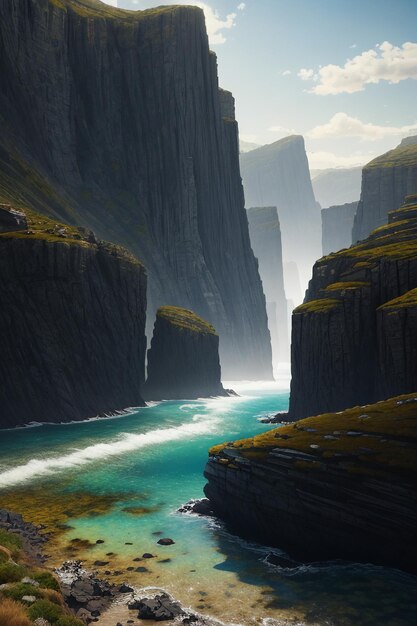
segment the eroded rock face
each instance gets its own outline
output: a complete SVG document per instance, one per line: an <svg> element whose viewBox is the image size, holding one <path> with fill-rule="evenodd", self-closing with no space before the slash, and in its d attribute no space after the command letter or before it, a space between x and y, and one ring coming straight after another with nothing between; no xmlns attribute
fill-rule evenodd
<svg viewBox="0 0 417 626"><path fill-rule="evenodd" d="M372 562L416 571L417 555L417 500L414 485L417 477L416 454L417 419L417 398L415 393L372 405L354 408L341 413L313 417L262 434L250 439L216 446L210 450L210 457L205 469L205 477L209 480L204 490L216 514L223 518L239 534L285 550L300 561L322 560L344 558L350 561Z"/></svg>
<svg viewBox="0 0 417 626"><path fill-rule="evenodd" d="M341 205L335 205L322 209L321 213L322 219L322 251L323 255L338 251L351 245L352 231L353 223L358 204L358 201Z"/></svg>
<svg viewBox="0 0 417 626"><path fill-rule="evenodd" d="M267 303L268 323L270 332L274 362L287 362L289 358L288 313L286 296L284 286L281 235L280 224L276 207L254 207L247 210L250 238L253 251L259 262L259 270Z"/></svg>
<svg viewBox="0 0 417 626"><path fill-rule="evenodd" d="M93 0L5 0L0 7L0 113L3 125L0 140L0 187L4 201L14 201L65 221L93 229L99 238L125 245L145 263L149 277L149 319L153 319L158 307L170 301L193 310L214 324L221 338L221 362L228 379L271 379L271 353L264 298L256 264L250 245L239 166L237 124L234 118L232 94L218 90L216 56L209 50L203 11L196 7L172 6L140 11L123 11Z"/></svg>
<svg viewBox="0 0 417 626"><path fill-rule="evenodd" d="M401 205L405 196L417 193L417 136L404 139L398 147L375 159L364 167L362 173L362 189L352 232L352 240L354 244L368 237L372 230L386 223L389 212L394 210Z"/></svg>
<svg viewBox="0 0 417 626"><path fill-rule="evenodd" d="M376 230L362 243L322 258L315 264L305 303L294 310L292 332L292 377L289 415L292 420L324 412L342 410L348 407L387 398L396 393L411 393L416 387L414 348L409 345L415 334L414 297L405 295L417 287L417 197L409 197L403 207L389 214L389 224Z"/></svg>
<svg viewBox="0 0 417 626"><path fill-rule="evenodd" d="M151 347L148 351L148 376L144 390L144 396L146 400L183 399L224 395L228 395L221 383L221 374L218 350L219 338L213 327L191 311L175 307L161 307L157 313Z"/></svg>
<svg viewBox="0 0 417 626"><path fill-rule="evenodd" d="M144 268L135 257L120 247L102 242L90 243L91 236L78 229L54 222L32 213L29 222L29 230L0 234L0 342L3 350L0 365L0 427L10 427L35 421L58 422L85 418L143 404L140 390L144 380L146 293L146 276Z"/></svg>

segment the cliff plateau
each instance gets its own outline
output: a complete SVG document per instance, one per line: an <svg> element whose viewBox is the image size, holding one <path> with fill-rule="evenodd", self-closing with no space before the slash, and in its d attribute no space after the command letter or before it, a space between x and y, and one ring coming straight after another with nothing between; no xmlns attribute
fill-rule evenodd
<svg viewBox="0 0 417 626"><path fill-rule="evenodd" d="M171 6L139 11L125 11L91 0L4 0L0 7L0 200L18 207L30 207L54 219L91 228L101 238L123 245L143 260L149 275L149 320L153 318L158 307L168 302L194 310L215 325L220 337L220 349L224 375L229 378L272 378L271 351L264 298L256 263L250 245L239 166L238 133L231 93L218 90L216 56L209 50L203 12L197 7Z"/></svg>
<svg viewBox="0 0 417 626"><path fill-rule="evenodd" d="M0 233L0 342L3 350L0 365L0 428L22 425L32 421L57 422L81 419L114 412L127 407L144 405L140 391L144 381L146 296L146 273L140 262L123 248L97 240L92 232L82 228L68 227L26 209L27 229Z"/></svg>
<svg viewBox="0 0 417 626"><path fill-rule="evenodd" d="M178 307L165 306L160 308L157 313L151 347L148 351L148 376L144 390L144 397L148 400L177 399L191 399L214 396L227 395L221 383L221 374L218 350L219 344L219 338L213 327L204 320L192 312Z"/></svg>

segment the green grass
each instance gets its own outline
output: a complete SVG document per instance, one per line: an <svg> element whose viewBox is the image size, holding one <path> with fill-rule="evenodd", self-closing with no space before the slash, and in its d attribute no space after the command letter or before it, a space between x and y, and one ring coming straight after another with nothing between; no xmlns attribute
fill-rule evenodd
<svg viewBox="0 0 417 626"><path fill-rule="evenodd" d="M19 582L12 585L6 589L2 590L4 596L16 601L20 601L24 595L33 596L39 599L42 598L42 591L37 587L33 585Z"/></svg>
<svg viewBox="0 0 417 626"><path fill-rule="evenodd" d="M392 167L403 166L417 165L417 144L406 146L400 146L376 158L366 165L364 169L368 169Z"/></svg>
<svg viewBox="0 0 417 626"><path fill-rule="evenodd" d="M332 291L349 290L353 290L365 288L370 286L370 282L360 281L354 281L348 282L339 282L333 283L329 285L325 288L325 291Z"/></svg>
<svg viewBox="0 0 417 626"><path fill-rule="evenodd" d="M295 315L307 313L326 313L337 308L342 304L342 300L327 298L312 300L301 305L294 309L293 314Z"/></svg>
<svg viewBox="0 0 417 626"><path fill-rule="evenodd" d="M27 570L24 566L9 562L0 563L0 584L2 584L20 581L26 574Z"/></svg>
<svg viewBox="0 0 417 626"><path fill-rule="evenodd" d="M174 326L196 333L217 335L213 326L193 312L189 310L178 307L170 306L163 306L158 309L157 314L158 318L165 320Z"/></svg>
<svg viewBox="0 0 417 626"><path fill-rule="evenodd" d="M38 582L41 588L51 589L56 591L60 590L59 584L57 580L51 573L46 571L42 571L37 573L31 574L31 578Z"/></svg>
<svg viewBox="0 0 417 626"><path fill-rule="evenodd" d="M13 557L16 558L18 557L22 546L22 542L20 537L14 534L10 533L3 529L0 529L0 545L6 548L11 552Z"/></svg>
<svg viewBox="0 0 417 626"><path fill-rule="evenodd" d="M42 618L48 621L52 624L56 624L59 619L63 617L63 612L62 608L52 602L44 599L40 599L35 602L29 607L28 612L29 618L33 621L39 618Z"/></svg>
<svg viewBox="0 0 417 626"><path fill-rule="evenodd" d="M417 287L407 292L401 296L394 299L383 304L379 309L397 309L417 307Z"/></svg>

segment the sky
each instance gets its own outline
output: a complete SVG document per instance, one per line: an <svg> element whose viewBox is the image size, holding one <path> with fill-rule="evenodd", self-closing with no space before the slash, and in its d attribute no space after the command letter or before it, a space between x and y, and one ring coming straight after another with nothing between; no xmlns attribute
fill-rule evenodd
<svg viewBox="0 0 417 626"><path fill-rule="evenodd" d="M211 48L217 53L220 85L234 93L241 140L263 145L296 133L304 136L311 169L361 165L396 146L403 137L417 133L417 0L245 0L208 0L204 2L188 0L105 0L110 4L132 10L141 10L163 4L196 4L204 9Z"/></svg>

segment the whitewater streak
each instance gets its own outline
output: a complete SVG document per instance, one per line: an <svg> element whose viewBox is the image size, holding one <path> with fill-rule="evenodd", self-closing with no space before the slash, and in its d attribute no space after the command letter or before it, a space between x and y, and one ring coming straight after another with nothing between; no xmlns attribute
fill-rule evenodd
<svg viewBox="0 0 417 626"><path fill-rule="evenodd" d="M200 436L214 432L219 421L214 418L208 418L204 421L185 423L181 424L177 427L158 429L139 434L123 433L116 439L109 442L103 442L88 446L82 449L77 449L60 457L52 457L41 459L32 459L26 463L0 473L0 489L22 483L32 479L53 474L60 471L79 467L86 464L129 452L148 446L161 444L194 436Z"/></svg>

